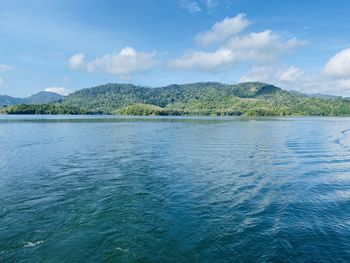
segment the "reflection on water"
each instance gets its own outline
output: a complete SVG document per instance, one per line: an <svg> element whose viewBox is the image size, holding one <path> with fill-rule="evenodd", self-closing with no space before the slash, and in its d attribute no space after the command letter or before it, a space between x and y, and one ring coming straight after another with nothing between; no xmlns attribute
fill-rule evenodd
<svg viewBox="0 0 350 263"><path fill-rule="evenodd" d="M350 258L350 118L272 118L250 119L239 118L143 117L129 118L125 117L19 116L0 116L0 262L45 262L70 261L93 262L101 261L132 262L169 262L304 261L329 261L348 262Z"/></svg>

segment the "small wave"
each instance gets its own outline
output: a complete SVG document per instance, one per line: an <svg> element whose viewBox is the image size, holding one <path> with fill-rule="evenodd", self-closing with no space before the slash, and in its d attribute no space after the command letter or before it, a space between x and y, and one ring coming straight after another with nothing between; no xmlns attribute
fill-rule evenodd
<svg viewBox="0 0 350 263"><path fill-rule="evenodd" d="M339 145L345 149L345 150L349 150L350 148L350 146L345 141L347 137L349 132L350 132L350 128L343 130L340 132L341 136L340 137L335 139L334 142L335 144Z"/></svg>
<svg viewBox="0 0 350 263"><path fill-rule="evenodd" d="M350 131L350 127L349 129L344 129L346 130L341 131L341 134L344 134Z"/></svg>
<svg viewBox="0 0 350 263"><path fill-rule="evenodd" d="M24 247L27 248L34 247L43 243L45 242L43 241L39 240L41 241L31 242L29 241L24 244Z"/></svg>
<svg viewBox="0 0 350 263"><path fill-rule="evenodd" d="M121 247L116 246L115 248L115 252L116 251L120 253L126 253L130 250L126 249L125 249Z"/></svg>

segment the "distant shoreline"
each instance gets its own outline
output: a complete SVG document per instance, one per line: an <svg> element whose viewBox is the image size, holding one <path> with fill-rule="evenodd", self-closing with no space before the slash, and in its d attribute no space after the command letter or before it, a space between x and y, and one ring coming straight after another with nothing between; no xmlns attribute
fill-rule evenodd
<svg viewBox="0 0 350 263"><path fill-rule="evenodd" d="M41 116L39 115L46 116L107 116L111 117L115 116L116 117L120 116L125 117L231 117L254 118L265 118L272 117L276 118L291 117L297 117L295 118L302 117L350 117L350 113L349 115L292 115L239 115L230 115L228 114L224 115L216 114L218 115L210 114L183 114L173 115L167 114L157 115L153 114L145 115L117 114L99 113L92 113L80 114L82 113L74 114L69 114L71 113L63 114L58 113L56 114L34 113L0 113L0 116Z"/></svg>

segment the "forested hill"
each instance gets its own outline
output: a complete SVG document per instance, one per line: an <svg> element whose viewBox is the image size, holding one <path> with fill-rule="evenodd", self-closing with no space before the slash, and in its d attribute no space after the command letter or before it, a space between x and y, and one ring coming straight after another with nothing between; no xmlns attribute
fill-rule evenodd
<svg viewBox="0 0 350 263"><path fill-rule="evenodd" d="M67 106L77 107L89 112L108 113L118 113L135 115L164 114L183 115L249 115L247 116L265 115L350 115L350 103L348 99L339 98L335 100L308 97L307 95L291 93L275 86L258 82L253 82L230 85L213 82L207 82L203 83L198 83L179 85L172 85L156 88L137 86L130 84L108 84L81 90L71 94L64 99L62 103ZM157 109L153 111L149 109Z"/></svg>
<svg viewBox="0 0 350 263"><path fill-rule="evenodd" d="M108 84L80 90L69 95L58 102L46 104L28 105L17 105L0 108L0 113L15 114L80 114L101 114L152 115L232 115L255 116L289 116L293 115L302 116L350 116L350 100L346 98L336 97L331 98L310 96L299 93L286 91L273 85L257 82L253 82L230 85L212 82L178 85L171 85L163 87L153 88L128 84Z"/></svg>
<svg viewBox="0 0 350 263"><path fill-rule="evenodd" d="M42 91L40 92L25 98L18 98L4 95L0 95L0 106L8 105L25 104L41 104L45 103L56 102L61 100L65 97L64 96L51 92L46 91Z"/></svg>
<svg viewBox="0 0 350 263"><path fill-rule="evenodd" d="M64 104L71 106L80 107L89 110L108 112L138 103L149 104L164 108L170 107L173 109L177 107L184 108L192 106L199 103L205 108L207 106L213 108L208 103L217 105L215 107L229 106L221 104L225 101L236 98L249 99L258 99L265 100L270 97L281 96L289 93L271 85L256 82L252 83L245 83L234 85L229 85L212 82L198 83L179 85L172 85L156 88L137 86L130 84L107 84L91 88L83 89L71 94L64 99Z"/></svg>
<svg viewBox="0 0 350 263"><path fill-rule="evenodd" d="M179 85L170 85L165 87L153 88L131 85L133 84L108 84L86 89L80 90L67 96L65 100L65 104L71 104L75 106L86 107L90 109L94 109L98 108L109 111L108 110L127 106L133 103L145 103L163 107L169 106L174 103L187 103L195 100L199 101L204 100L214 100L226 97L253 98L262 98L268 96L287 93L281 89L271 85L256 82L233 85L229 85L211 82L205 83L198 83Z"/></svg>

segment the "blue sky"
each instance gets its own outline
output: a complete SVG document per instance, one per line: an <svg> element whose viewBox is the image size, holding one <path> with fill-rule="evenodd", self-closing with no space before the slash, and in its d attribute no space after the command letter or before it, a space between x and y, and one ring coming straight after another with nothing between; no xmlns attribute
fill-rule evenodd
<svg viewBox="0 0 350 263"><path fill-rule="evenodd" d="M243 81L262 81L271 83L286 89L293 89L308 93L318 92L350 96L350 37L349 33L350 17L350 1L340 0L328 1L233 0L102 0L98 1L86 0L30 0L26 1L12 0L0 1L0 93L15 96L26 96L45 89L65 93L109 82L124 82L152 86L203 81L217 81L227 83L235 83Z"/></svg>

